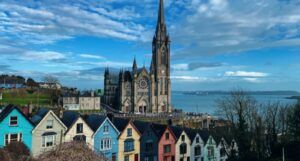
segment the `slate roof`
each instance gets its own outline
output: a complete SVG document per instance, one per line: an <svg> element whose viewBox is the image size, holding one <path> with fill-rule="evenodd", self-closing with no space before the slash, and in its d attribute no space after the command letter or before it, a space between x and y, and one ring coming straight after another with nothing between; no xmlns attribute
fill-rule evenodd
<svg viewBox="0 0 300 161"><path fill-rule="evenodd" d="M114 117L111 121L118 130L120 132L122 132L126 127L129 121L129 119L120 118L116 117Z"/></svg>
<svg viewBox="0 0 300 161"><path fill-rule="evenodd" d="M207 141L209 137L210 136L209 131L205 130L202 130L198 132L201 138L204 142L206 144Z"/></svg>
<svg viewBox="0 0 300 161"><path fill-rule="evenodd" d="M133 123L134 125L140 133L141 134L142 134L146 131L150 124L150 123L142 121L138 121L137 120L133 121Z"/></svg>
<svg viewBox="0 0 300 161"><path fill-rule="evenodd" d="M68 129L73 125L80 116L77 112L71 111L66 111L64 112L63 113L63 117L61 119L64 124L65 124Z"/></svg>
<svg viewBox="0 0 300 161"><path fill-rule="evenodd" d="M191 141L191 143L192 143L196 136L198 132L198 130L192 129L186 128L188 129L184 129L184 130L188 136Z"/></svg>
<svg viewBox="0 0 300 161"><path fill-rule="evenodd" d="M183 130L184 129L178 126L170 126L170 128L174 134L176 138L176 140L179 138Z"/></svg>
<svg viewBox="0 0 300 161"><path fill-rule="evenodd" d="M96 132L98 129L102 124L105 121L106 117L107 116L102 116L98 114L90 114L92 115L88 115L85 119L86 123L90 126L93 131Z"/></svg>
<svg viewBox="0 0 300 161"><path fill-rule="evenodd" d="M163 134L167 127L167 125L159 124L152 123L151 126L154 131L158 137L159 138L161 138Z"/></svg>
<svg viewBox="0 0 300 161"><path fill-rule="evenodd" d="M24 114L19 108L15 106L10 104L11 105L6 106L2 111L0 114L0 123L15 109L27 120L30 124L34 126L34 125L30 119L26 116Z"/></svg>
<svg viewBox="0 0 300 161"><path fill-rule="evenodd" d="M43 108L41 108L31 119L32 122L36 125L38 125L40 121L44 118L49 111L49 109Z"/></svg>

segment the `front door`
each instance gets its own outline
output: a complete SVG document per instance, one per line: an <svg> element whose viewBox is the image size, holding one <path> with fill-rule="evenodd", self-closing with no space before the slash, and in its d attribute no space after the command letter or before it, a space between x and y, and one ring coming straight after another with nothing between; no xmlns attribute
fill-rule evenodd
<svg viewBox="0 0 300 161"><path fill-rule="evenodd" d="M116 154L114 152L112 155L112 161L116 161Z"/></svg>
<svg viewBox="0 0 300 161"><path fill-rule="evenodd" d="M135 154L134 159L134 161L139 161L139 155L137 154Z"/></svg>

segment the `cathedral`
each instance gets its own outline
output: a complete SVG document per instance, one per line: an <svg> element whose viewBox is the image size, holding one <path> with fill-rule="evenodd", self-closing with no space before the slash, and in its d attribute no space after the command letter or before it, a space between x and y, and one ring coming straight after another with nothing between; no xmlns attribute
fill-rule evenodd
<svg viewBox="0 0 300 161"><path fill-rule="evenodd" d="M127 70L122 70L118 73L111 72L107 67L104 74L104 103L116 109L125 113L167 113L172 112L171 99L171 91L170 68L170 39L167 30L164 14L164 5L163 0L160 0L159 5L159 9L156 30L152 43L152 59L149 71L145 66L139 68L134 57L134 59L131 71Z"/></svg>

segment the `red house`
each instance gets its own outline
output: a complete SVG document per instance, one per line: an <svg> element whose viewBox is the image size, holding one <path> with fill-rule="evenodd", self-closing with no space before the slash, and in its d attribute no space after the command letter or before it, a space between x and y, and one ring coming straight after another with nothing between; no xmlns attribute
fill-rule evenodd
<svg viewBox="0 0 300 161"><path fill-rule="evenodd" d="M158 161L175 161L175 150L176 138L172 130L168 127L167 127L164 132L159 141L158 148Z"/></svg>

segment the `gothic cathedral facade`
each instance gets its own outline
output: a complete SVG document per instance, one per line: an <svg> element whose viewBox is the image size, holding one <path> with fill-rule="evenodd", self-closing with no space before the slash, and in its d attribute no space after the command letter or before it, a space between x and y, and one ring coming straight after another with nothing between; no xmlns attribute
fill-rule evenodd
<svg viewBox="0 0 300 161"><path fill-rule="evenodd" d="M164 4L163 0L160 0L157 25L155 34L153 38L152 47L152 59L149 72L145 66L138 68L136 61L134 58L132 69L131 71L127 70L122 70L118 73L111 72L108 68L105 70L104 79L104 103L116 109L125 113L167 113L172 112L171 99L171 91L170 68L170 39L167 30L164 14Z"/></svg>

